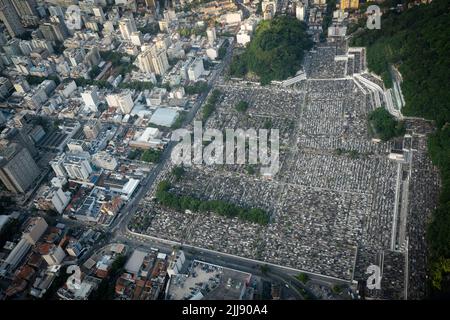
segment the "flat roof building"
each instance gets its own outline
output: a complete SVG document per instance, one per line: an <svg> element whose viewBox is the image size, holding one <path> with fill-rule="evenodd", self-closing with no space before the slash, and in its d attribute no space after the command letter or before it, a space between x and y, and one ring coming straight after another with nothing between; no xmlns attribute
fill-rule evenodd
<svg viewBox="0 0 450 320"><path fill-rule="evenodd" d="M171 127L175 121L179 113L175 110L167 108L158 108L154 113L149 122L159 126Z"/></svg>
<svg viewBox="0 0 450 320"><path fill-rule="evenodd" d="M0 179L6 187L9 190L15 193L23 193L32 185L34 181L40 174L40 170L26 148L16 143L10 143L1 149L0 150Z"/></svg>
<svg viewBox="0 0 450 320"><path fill-rule="evenodd" d="M142 251L138 250L134 250L131 256L128 260L125 266L125 270L128 272L136 275L139 271L141 267L145 257L147 256L147 252Z"/></svg>

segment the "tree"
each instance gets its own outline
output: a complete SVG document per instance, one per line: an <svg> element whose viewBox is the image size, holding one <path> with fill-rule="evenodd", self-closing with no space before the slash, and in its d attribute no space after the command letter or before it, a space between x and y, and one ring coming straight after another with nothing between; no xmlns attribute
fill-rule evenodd
<svg viewBox="0 0 450 320"><path fill-rule="evenodd" d="M92 80L93 79L100 73L101 69L97 66L93 66L89 72L89 76Z"/></svg>
<svg viewBox="0 0 450 320"><path fill-rule="evenodd" d="M304 284L306 284L309 279L309 276L308 275L304 273L299 273L301 274L298 274L296 278Z"/></svg>
<svg viewBox="0 0 450 320"><path fill-rule="evenodd" d="M235 106L237 107L235 107L238 112L245 113L249 106L248 102L242 100Z"/></svg>
<svg viewBox="0 0 450 320"><path fill-rule="evenodd" d="M179 114L178 115L176 119L173 124L172 123L171 129L176 129L180 128L183 124L183 122L185 118L185 113L183 112Z"/></svg>
<svg viewBox="0 0 450 320"><path fill-rule="evenodd" d="M4 226L0 234L0 247L2 247L5 245L6 241L12 240L12 239L15 235L19 233L20 227L20 225L19 220L15 219L9 219Z"/></svg>
<svg viewBox="0 0 450 320"><path fill-rule="evenodd" d="M179 196L174 194L170 191L171 185L167 180L163 180L158 184L155 195L158 202L163 205L178 210L190 210L198 212L214 212L219 215L232 218L237 217L243 220L252 222L264 225L270 222L269 215L263 210L259 208L242 208L222 200L216 200L204 201L188 196Z"/></svg>
<svg viewBox="0 0 450 320"><path fill-rule="evenodd" d="M218 89L215 89L210 96L207 101L207 102L203 108L202 113L202 117L203 121L206 121L213 112L215 109L215 105L218 101L219 97L220 97L221 93Z"/></svg>
<svg viewBox="0 0 450 320"><path fill-rule="evenodd" d="M138 32L139 30L142 34L146 34L155 35L160 32L159 25L158 23L149 23L144 26L145 27L138 28Z"/></svg>
<svg viewBox="0 0 450 320"><path fill-rule="evenodd" d="M135 160L138 156L139 155L139 151L135 149L133 150L132 150L128 153L127 158L131 160Z"/></svg>
<svg viewBox="0 0 450 320"><path fill-rule="evenodd" d="M272 129L272 120L270 119L266 119L264 123L263 128L268 130Z"/></svg>
<svg viewBox="0 0 450 320"><path fill-rule="evenodd" d="M157 163L160 159L162 153L160 150L148 149L150 150L145 150L141 156L141 161L148 162Z"/></svg>
<svg viewBox="0 0 450 320"><path fill-rule="evenodd" d="M181 165L179 166L177 166L173 168L171 174L172 172L172 175L177 179L175 180L179 180L183 175L185 171L183 166Z"/></svg>
<svg viewBox="0 0 450 320"><path fill-rule="evenodd" d="M262 265L260 265L260 270L263 275L267 275L270 270L269 266L266 264Z"/></svg>
<svg viewBox="0 0 450 320"><path fill-rule="evenodd" d="M118 85L119 88L126 89L132 89L140 91L149 90L153 89L154 85L152 82L146 81L133 81L129 82L123 82Z"/></svg>
<svg viewBox="0 0 450 320"><path fill-rule="evenodd" d="M245 168L248 174L251 175L255 174L255 170L253 166L249 165L248 164Z"/></svg>
<svg viewBox="0 0 450 320"><path fill-rule="evenodd" d="M186 94L190 95L195 94L199 94L207 91L208 90L208 86L206 81L198 81L191 85L187 85L184 87L185 91Z"/></svg>
<svg viewBox="0 0 450 320"><path fill-rule="evenodd" d="M96 291L91 295L91 300L113 300L115 296L115 283L117 279L123 272L123 267L126 261L126 256L120 254L114 261L111 266L108 277L104 278L99 285Z"/></svg>
<svg viewBox="0 0 450 320"><path fill-rule="evenodd" d="M405 128L403 123L396 120L386 109L382 108L377 108L369 114L368 118L371 124L375 130L376 135L378 135L381 139L385 141L397 136L405 134Z"/></svg>
<svg viewBox="0 0 450 320"><path fill-rule="evenodd" d="M309 50L313 44L307 33L307 29L306 24L290 16L278 16L273 19L262 21L258 26L254 37L243 54L233 58L230 70L232 76L243 77L249 70L259 76L261 84L267 84L274 80L283 80L295 74L301 66L305 50Z"/></svg>
<svg viewBox="0 0 450 320"><path fill-rule="evenodd" d="M337 284L332 287L332 291L336 294L338 294L342 293L342 289L343 290L341 286Z"/></svg>

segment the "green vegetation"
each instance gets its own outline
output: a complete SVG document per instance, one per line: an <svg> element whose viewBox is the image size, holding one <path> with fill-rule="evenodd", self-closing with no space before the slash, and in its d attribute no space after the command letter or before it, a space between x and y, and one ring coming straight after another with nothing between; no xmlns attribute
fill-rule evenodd
<svg viewBox="0 0 450 320"><path fill-rule="evenodd" d="M172 89L170 83L168 82L164 82L166 83L162 83L162 88L166 89L168 91L166 92L171 92Z"/></svg>
<svg viewBox="0 0 450 320"><path fill-rule="evenodd" d="M160 159L162 153L163 152L159 150L149 149L150 150L145 150L142 154L140 158L140 160L146 162L157 163Z"/></svg>
<svg viewBox="0 0 450 320"><path fill-rule="evenodd" d="M427 232L427 236L432 259L431 270L431 278L432 284L435 288L442 289L442 291L450 292L450 283L449 279L450 269L450 124L446 123L443 127L437 130L434 134L429 137L428 144L428 150L434 164L438 166L440 170L442 185L438 209L433 213L433 218L430 224ZM443 281L445 273L448 281Z"/></svg>
<svg viewBox="0 0 450 320"><path fill-rule="evenodd" d="M415 6L402 13L388 12L382 15L381 30L366 30L355 34L352 45L368 47L367 57L368 67L373 71L383 76L386 85L390 86L389 65L396 65L403 76L402 89L406 103L402 112L409 116L419 116L434 120L437 126L437 131L429 137L428 148L433 163L439 167L442 180L442 189L438 208L434 214L427 233L430 255L429 264L431 284L437 294L441 293L450 292L450 162L450 75L450 41L450 14L448 9L450 5L450 0L436 0L426 5Z"/></svg>
<svg viewBox="0 0 450 320"><path fill-rule="evenodd" d="M362 156L366 157L372 154L371 152L366 152L360 153L359 151L355 150L346 150L341 148L337 148L336 150L335 148L335 154L338 155L346 155L352 159L357 159L361 157Z"/></svg>
<svg viewBox="0 0 450 320"><path fill-rule="evenodd" d="M256 14L258 15L262 15L262 1L259 1L259 2L256 9Z"/></svg>
<svg viewBox="0 0 450 320"><path fill-rule="evenodd" d="M38 85L44 81L47 80L51 80L55 81L56 85L59 85L60 81L58 77L55 75L50 75L47 77L42 77L30 75L27 75L25 78L27 82L31 85Z"/></svg>
<svg viewBox="0 0 450 320"><path fill-rule="evenodd" d="M166 5L166 0L158 0L159 6L159 14L162 15L163 15L164 10Z"/></svg>
<svg viewBox="0 0 450 320"><path fill-rule="evenodd" d="M63 46L63 42L59 41L55 41L53 46L54 50L54 53L58 55L63 54L63 52L65 49L64 44Z"/></svg>
<svg viewBox="0 0 450 320"><path fill-rule="evenodd" d="M109 61L111 62L113 66L118 66L122 63L121 61L123 57L127 56L126 54L120 53L116 51L110 51L112 50L108 51L101 51L100 54L101 58L105 61Z"/></svg>
<svg viewBox="0 0 450 320"><path fill-rule="evenodd" d="M149 90L153 89L154 85L152 82L146 81L133 81L129 82L123 82L118 85L119 88L124 89L132 89L140 91Z"/></svg>
<svg viewBox="0 0 450 320"><path fill-rule="evenodd" d="M203 59L203 63L205 71L206 70L212 70L210 69L214 68L215 64L210 61L212 60L208 59Z"/></svg>
<svg viewBox="0 0 450 320"><path fill-rule="evenodd" d="M238 112L245 113L249 106L248 102L242 100L235 106L237 107L235 107Z"/></svg>
<svg viewBox="0 0 450 320"><path fill-rule="evenodd" d="M351 159L355 159L359 158L359 152L356 150L350 150L349 153L349 155Z"/></svg>
<svg viewBox="0 0 450 320"><path fill-rule="evenodd" d="M253 168L255 167L251 165L247 165L246 164L245 169L247 173L247 174L252 175L254 175L256 172L255 168Z"/></svg>
<svg viewBox="0 0 450 320"><path fill-rule="evenodd" d="M259 267L262 274L267 275L267 274L270 270L269 266L266 264L262 265L259 266L261 267Z"/></svg>
<svg viewBox="0 0 450 320"><path fill-rule="evenodd" d="M267 129L268 130L272 129L273 126L272 121L270 118L268 119L266 119L263 126L263 129Z"/></svg>
<svg viewBox="0 0 450 320"><path fill-rule="evenodd" d="M335 284L332 288L332 292L336 294L338 294L342 293L343 289L341 285L336 284L336 286Z"/></svg>
<svg viewBox="0 0 450 320"><path fill-rule="evenodd" d="M131 160L134 160L138 158L140 152L138 151L140 150L134 149L132 150L128 153L127 158Z"/></svg>
<svg viewBox="0 0 450 320"><path fill-rule="evenodd" d="M403 135L405 132L405 128L403 123L396 120L386 109L382 108L377 108L369 114L368 118L371 125L375 131L375 135L381 139L385 141L397 136Z"/></svg>
<svg viewBox="0 0 450 320"><path fill-rule="evenodd" d="M210 96L207 101L207 102L203 108L202 114L202 118L203 122L205 122L215 109L215 105L218 101L220 97L221 93L218 89L215 89Z"/></svg>
<svg viewBox="0 0 450 320"><path fill-rule="evenodd" d="M58 290L59 289L66 283L69 276L71 275L67 273L67 265L62 265L58 275L56 277L48 289L45 293L42 299L43 300L56 300L56 294Z"/></svg>
<svg viewBox="0 0 450 320"><path fill-rule="evenodd" d="M301 294L305 300L315 300L315 297L311 295L303 288L299 288Z"/></svg>
<svg viewBox="0 0 450 320"><path fill-rule="evenodd" d="M429 119L437 120L439 127L450 120L450 84L448 71L450 67L450 50L448 41L450 34L449 0L438 0L428 5L416 6L400 14L390 12L383 14L381 23L382 27L380 30L366 30L355 35L351 44L367 46L367 60L369 69L380 75L385 79L390 79L388 64L398 65L403 78L402 89L407 104L402 112L407 115L422 116Z"/></svg>
<svg viewBox="0 0 450 320"><path fill-rule="evenodd" d="M123 267L126 261L126 257L122 255L118 257L112 264L109 273L108 277L102 280L102 281L99 285L98 289L92 293L91 300L113 300L115 296L115 283L117 279L123 272Z"/></svg>
<svg viewBox="0 0 450 320"><path fill-rule="evenodd" d="M214 1L212 0L194 0L189 3L184 5L182 10L184 11L182 12L190 12L191 10L196 8L202 5Z"/></svg>
<svg viewBox="0 0 450 320"><path fill-rule="evenodd" d="M186 113L185 112L181 112L177 117L174 123L172 124L171 129L176 129L181 128L182 124L186 117Z"/></svg>
<svg viewBox="0 0 450 320"><path fill-rule="evenodd" d="M82 87L93 85L97 86L99 88L105 88L110 89L113 87L112 86L108 81L104 80L95 80L83 78L68 78L64 80L66 81L70 81L74 80L77 86Z"/></svg>
<svg viewBox="0 0 450 320"><path fill-rule="evenodd" d="M325 15L322 22L322 34L320 35L321 41L325 41L328 30L328 27L331 26L333 13L336 7L336 0L327 0L326 3L327 5Z"/></svg>
<svg viewBox="0 0 450 320"><path fill-rule="evenodd" d="M198 94L205 92L208 90L208 86L207 82L203 81L198 81L191 85L187 85L184 87L185 91L185 93L189 95Z"/></svg>
<svg viewBox="0 0 450 320"><path fill-rule="evenodd" d="M139 31L143 34L148 34L155 35L160 31L158 23L149 23L144 26L145 27L138 28L138 32Z"/></svg>
<svg viewBox="0 0 450 320"><path fill-rule="evenodd" d="M205 201L189 196L179 196L171 192L170 191L171 186L169 182L164 180L157 185L156 198L158 202L167 207L169 207L179 211L190 210L196 212L214 212L222 216L228 217L230 218L237 217L242 220L262 224L260 225L265 225L269 223L269 215L264 210L257 208L243 208L221 200L211 200Z"/></svg>
<svg viewBox="0 0 450 320"><path fill-rule="evenodd" d="M183 175L184 175L185 171L183 166L177 166L172 169L171 173L175 178L177 181L180 180Z"/></svg>
<svg viewBox="0 0 450 320"><path fill-rule="evenodd" d="M6 195L2 195L1 197L0 195L0 215L8 215L10 212L9 207L15 204L15 199L11 198L11 197Z"/></svg>
<svg viewBox="0 0 450 320"><path fill-rule="evenodd" d="M95 79L95 77L96 77L100 74L101 70L98 66L93 66L89 72L89 76L91 79Z"/></svg>
<svg viewBox="0 0 450 320"><path fill-rule="evenodd" d="M113 64L112 65L116 70L117 74L122 74L120 75L124 76L130 72L135 68L136 68L133 64L135 57L122 53L114 51L101 51L100 54L101 58L105 61L109 61Z"/></svg>
<svg viewBox="0 0 450 320"><path fill-rule="evenodd" d="M192 35L196 35L206 36L206 27L197 27L192 29L190 28L182 28L178 29L179 35L185 37L189 37Z"/></svg>
<svg viewBox="0 0 450 320"><path fill-rule="evenodd" d="M254 37L243 54L234 57L230 69L230 75L238 77L242 77L251 72L259 76L261 84L267 84L274 80L283 80L294 75L301 65L305 50L309 50L312 46L312 42L309 38L306 32L307 27L304 23L292 17L286 16L278 16L271 20L262 21L258 26Z"/></svg>
<svg viewBox="0 0 450 320"><path fill-rule="evenodd" d="M218 53L218 59L221 60L225 57L229 43L228 39L226 39L221 47L219 48Z"/></svg>
<svg viewBox="0 0 450 320"><path fill-rule="evenodd" d="M15 235L19 233L20 229L20 225L19 220L15 219L10 219L4 226L0 234L0 246L2 249L6 242L6 241L10 241Z"/></svg>
<svg viewBox="0 0 450 320"><path fill-rule="evenodd" d="M296 278L301 282L304 284L305 284L309 281L309 277L308 275L304 273L301 273L297 275Z"/></svg>

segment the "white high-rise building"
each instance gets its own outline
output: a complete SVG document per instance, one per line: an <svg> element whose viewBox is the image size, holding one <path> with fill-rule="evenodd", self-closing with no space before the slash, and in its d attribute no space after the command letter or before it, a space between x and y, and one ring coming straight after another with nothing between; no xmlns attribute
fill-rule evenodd
<svg viewBox="0 0 450 320"><path fill-rule="evenodd" d="M272 19L275 14L277 9L277 5L278 1L276 0L263 0L261 5L263 14L265 20L270 19Z"/></svg>
<svg viewBox="0 0 450 320"><path fill-rule="evenodd" d="M48 9L50 16L64 17L64 12L60 6L49 6Z"/></svg>
<svg viewBox="0 0 450 320"><path fill-rule="evenodd" d="M40 217L35 217L37 218L33 218L27 226L23 233L22 238L26 240L29 244L34 245L35 245L38 240L39 240L46 230L48 226L48 225L44 218Z"/></svg>
<svg viewBox="0 0 450 320"><path fill-rule="evenodd" d="M66 255L64 251L60 246L54 245L50 248L50 249L48 253L42 256L49 266L58 265L60 265Z"/></svg>
<svg viewBox="0 0 450 320"><path fill-rule="evenodd" d="M50 160L50 164L55 173L57 177L66 177L67 175L67 173L65 169L63 164L65 155L63 154L62 154L51 161Z"/></svg>
<svg viewBox="0 0 450 320"><path fill-rule="evenodd" d="M201 76L204 72L203 58L196 58L191 64L188 69L188 76L189 80L193 81L197 81Z"/></svg>
<svg viewBox="0 0 450 320"><path fill-rule="evenodd" d="M103 35L108 35L114 33L114 26L112 21L106 21L103 25L103 29L102 31Z"/></svg>
<svg viewBox="0 0 450 320"><path fill-rule="evenodd" d="M118 96L115 94L108 94L110 95L106 95L106 101L109 107L111 107L115 108L119 107L119 105Z"/></svg>
<svg viewBox="0 0 450 320"><path fill-rule="evenodd" d="M130 39L132 43L133 44L137 46L141 46L143 42L142 36L140 31L138 31L131 33L130 38Z"/></svg>
<svg viewBox="0 0 450 320"><path fill-rule="evenodd" d="M134 107L134 103L130 92L128 90L127 92L123 92L119 94L118 95L118 100L120 109L123 114L129 114L133 108Z"/></svg>
<svg viewBox="0 0 450 320"><path fill-rule="evenodd" d="M152 47L146 49L138 55L137 60L138 58L138 63L139 69L143 72L150 73L154 73L158 75L162 75L168 70L169 66L167 55L165 50L161 49L157 50L155 46L150 46Z"/></svg>
<svg viewBox="0 0 450 320"><path fill-rule="evenodd" d="M244 46L251 41L251 35L248 31L244 30L241 29L236 35L236 39L237 43L242 45Z"/></svg>
<svg viewBox="0 0 450 320"><path fill-rule="evenodd" d="M93 163L98 167L109 170L115 170L118 164L117 160L112 156L108 153L104 151L95 154L92 159Z"/></svg>
<svg viewBox="0 0 450 320"><path fill-rule="evenodd" d="M92 168L89 162L86 158L82 156L70 155L65 158L64 163L64 167L67 172L69 177L73 179L86 180L89 176L92 171Z"/></svg>
<svg viewBox="0 0 450 320"><path fill-rule="evenodd" d="M216 31L214 27L212 27L207 29L207 35L208 41L210 45L213 45L215 40L216 40Z"/></svg>
<svg viewBox="0 0 450 320"><path fill-rule="evenodd" d="M94 14L94 15L99 22L103 23L105 19L105 16L102 7L93 7L92 10Z"/></svg>
<svg viewBox="0 0 450 320"><path fill-rule="evenodd" d="M123 39L128 40L132 39L131 38L131 35L132 33L137 31L136 25L133 17L125 17L127 18L122 18L119 22L119 29L121 33Z"/></svg>
<svg viewBox="0 0 450 320"><path fill-rule="evenodd" d="M22 34L26 31L22 25L21 20L14 7L12 1L8 0L0 0L0 20L2 21L12 38Z"/></svg>
<svg viewBox="0 0 450 320"><path fill-rule="evenodd" d="M94 112L97 112L98 110L97 108L100 102L97 92L97 88L92 86L91 90L87 90L81 94L84 103L86 108Z"/></svg>
<svg viewBox="0 0 450 320"><path fill-rule="evenodd" d="M305 15L305 9L304 5L300 2L299 1L296 5L296 18L301 21L304 21Z"/></svg>
<svg viewBox="0 0 450 320"><path fill-rule="evenodd" d="M70 201L71 197L70 196L70 192L65 193L61 188L54 188L52 191L51 202L56 211L61 214L64 210Z"/></svg>
<svg viewBox="0 0 450 320"><path fill-rule="evenodd" d="M118 94L111 94L106 96L106 100L109 106L115 108L120 108L121 112L124 114L129 114L133 108L134 104L131 93L130 91L125 91Z"/></svg>

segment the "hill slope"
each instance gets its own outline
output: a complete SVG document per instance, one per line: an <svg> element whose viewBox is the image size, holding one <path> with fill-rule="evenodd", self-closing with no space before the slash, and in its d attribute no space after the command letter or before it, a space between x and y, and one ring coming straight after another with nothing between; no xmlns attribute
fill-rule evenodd
<svg viewBox="0 0 450 320"><path fill-rule="evenodd" d="M312 46L312 42L306 32L307 28L305 24L292 17L286 16L279 16L271 20L262 21L257 28L254 37L248 46L245 52L239 56L234 57L230 69L231 75L242 77L250 71L254 73L259 77L262 84L267 84L272 80L282 80L294 75L300 68L305 50L309 50Z"/></svg>
<svg viewBox="0 0 450 320"><path fill-rule="evenodd" d="M406 115L423 117L429 119L435 120L438 129L429 139L429 152L434 164L440 168L442 180L442 189L439 206L434 215L429 227L427 234L430 250L430 272L433 288L443 290L450 290L450 110L450 0L434 0L431 4L414 7L400 14L392 12L382 15L381 30L365 30L361 33L356 33L351 45L368 47L367 58L369 68L376 73L382 75L386 86L391 86L388 69L389 63L398 66L403 77L402 90L405 97L406 105L402 112Z"/></svg>

